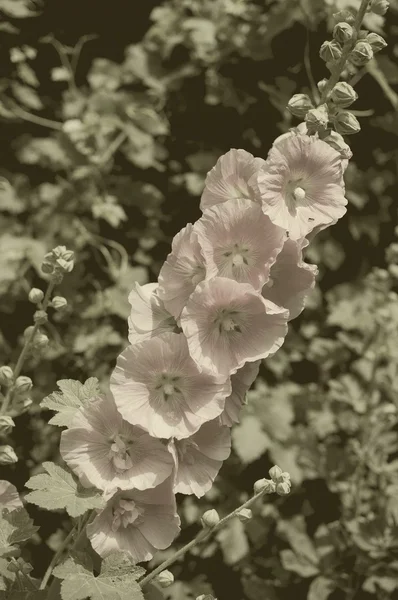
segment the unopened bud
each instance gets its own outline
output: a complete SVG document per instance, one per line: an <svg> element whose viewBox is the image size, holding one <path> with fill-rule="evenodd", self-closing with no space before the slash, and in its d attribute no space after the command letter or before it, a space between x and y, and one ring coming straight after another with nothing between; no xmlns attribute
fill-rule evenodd
<svg viewBox="0 0 398 600"><path fill-rule="evenodd" d="M336 129L339 134L343 135L349 135L354 134L359 132L361 128L358 120L352 113L348 111L343 110L338 112L338 114L333 117L333 121Z"/></svg>
<svg viewBox="0 0 398 600"><path fill-rule="evenodd" d="M332 129L325 137L322 137L322 140L325 142L338 152L339 152L342 158L348 160L353 156L352 152L350 148L346 143L341 135Z"/></svg>
<svg viewBox="0 0 398 600"><path fill-rule="evenodd" d="M34 345L38 348L43 348L47 346L49 342L49 339L47 335L40 333L39 333L35 336L34 341Z"/></svg>
<svg viewBox="0 0 398 600"><path fill-rule="evenodd" d="M18 459L13 448L9 445L3 445L1 446L0 447L0 465L5 465L17 463Z"/></svg>
<svg viewBox="0 0 398 600"><path fill-rule="evenodd" d="M12 408L12 414L15 416L19 415L27 411L33 403L31 399L29 398L24 397L20 396L15 396L13 401Z"/></svg>
<svg viewBox="0 0 398 600"><path fill-rule="evenodd" d="M52 300L51 303L52 307L57 311L61 311L63 309L67 306L67 300L63 297L59 296L55 296Z"/></svg>
<svg viewBox="0 0 398 600"><path fill-rule="evenodd" d="M246 508L242 508L236 513L239 520L244 523L252 519L252 512L250 509Z"/></svg>
<svg viewBox="0 0 398 600"><path fill-rule="evenodd" d="M259 480L254 483L254 493L255 495L262 492L269 494L274 493L275 491L275 485L273 481L264 478Z"/></svg>
<svg viewBox="0 0 398 600"><path fill-rule="evenodd" d="M34 313L33 318L33 320L35 324L41 325L47 322L48 318L48 317L47 313L43 310L38 310Z"/></svg>
<svg viewBox="0 0 398 600"><path fill-rule="evenodd" d="M56 262L57 267L64 273L68 273L72 271L74 267L74 263L73 260L66 260L62 258L58 258Z"/></svg>
<svg viewBox="0 0 398 600"><path fill-rule="evenodd" d="M1 367L0 368L0 385L7 386L9 386L13 384L14 378L13 370L8 366L3 366Z"/></svg>
<svg viewBox="0 0 398 600"><path fill-rule="evenodd" d="M65 133L69 135L72 135L78 132L81 132L84 128L84 126L82 122L78 119L71 119L64 122L62 128Z"/></svg>
<svg viewBox="0 0 398 600"><path fill-rule="evenodd" d="M156 576L155 580L160 586L160 587L164 588L168 587L173 584L174 580L174 576L169 570L165 570Z"/></svg>
<svg viewBox="0 0 398 600"><path fill-rule="evenodd" d="M279 495L286 495L290 493L291 487L289 483L285 481L282 482L277 484L276 487L276 493Z"/></svg>
<svg viewBox="0 0 398 600"><path fill-rule="evenodd" d="M8 435L12 430L15 425L15 424L13 420L10 416L0 416L0 434L3 435Z"/></svg>
<svg viewBox="0 0 398 600"><path fill-rule="evenodd" d="M279 466L275 465L269 470L269 474L271 478L275 483L279 483L283 481L282 473L283 473Z"/></svg>
<svg viewBox="0 0 398 600"><path fill-rule="evenodd" d="M304 94L296 94L291 97L288 103L287 107L290 112L295 116L300 117L304 117L310 109L314 108L311 100L308 95Z"/></svg>
<svg viewBox="0 0 398 600"><path fill-rule="evenodd" d="M391 243L387 248L385 253L386 255L386 261L390 263L398 263L398 243Z"/></svg>
<svg viewBox="0 0 398 600"><path fill-rule="evenodd" d="M387 42L385 41L383 37L373 32L372 32L368 34L367 33L366 40L370 45L371 46L374 53L378 52L383 49L387 46Z"/></svg>
<svg viewBox="0 0 398 600"><path fill-rule="evenodd" d="M19 393L21 394L29 392L32 388L33 384L31 378L26 376L20 376L16 379L15 386L15 390Z"/></svg>
<svg viewBox="0 0 398 600"><path fill-rule="evenodd" d="M352 86L346 82L338 82L334 87L331 92L330 97L333 102L338 105L344 108L349 106L358 99L358 95Z"/></svg>
<svg viewBox="0 0 398 600"><path fill-rule="evenodd" d="M29 326L24 330L23 335L26 341L31 336L34 331L35 327L33 326Z"/></svg>
<svg viewBox="0 0 398 600"><path fill-rule="evenodd" d="M317 86L320 93L322 94L324 89L326 86L328 82L328 79L325 78L323 79L317 83Z"/></svg>
<svg viewBox="0 0 398 600"><path fill-rule="evenodd" d="M369 42L363 40L359 40L356 44L354 48L351 52L348 57L351 62L357 66L362 66L369 62L373 57L373 51L372 47Z"/></svg>
<svg viewBox="0 0 398 600"><path fill-rule="evenodd" d="M328 124L329 118L327 106L326 104L323 104L318 107L308 111L305 117L305 121L307 126L308 132L310 135L316 132L322 131L326 130Z"/></svg>
<svg viewBox="0 0 398 600"><path fill-rule="evenodd" d="M332 15L336 23L345 22L351 25L355 22L355 17L353 13L349 10L348 9L344 9Z"/></svg>
<svg viewBox="0 0 398 600"><path fill-rule="evenodd" d="M335 39L331 41L325 41L321 46L319 54L322 59L326 62L330 62L334 63L340 59L342 54L342 49L340 45Z"/></svg>
<svg viewBox="0 0 398 600"><path fill-rule="evenodd" d="M216 510L212 509L207 511L202 515L201 522L203 527L212 528L216 526L219 522L220 518Z"/></svg>
<svg viewBox="0 0 398 600"><path fill-rule="evenodd" d="M372 0L370 7L370 10L374 13L381 16L384 16L388 10L390 5L388 1L389 0Z"/></svg>
<svg viewBox="0 0 398 600"><path fill-rule="evenodd" d="M335 40L341 44L344 44L352 39L353 35L353 29L349 23L343 21L336 24L333 31L333 36Z"/></svg>
<svg viewBox="0 0 398 600"><path fill-rule="evenodd" d="M388 267L388 271L390 274L394 279L398 279L398 265L396 264L390 264Z"/></svg>
<svg viewBox="0 0 398 600"><path fill-rule="evenodd" d="M29 293L29 301L35 304L39 303L43 300L44 296L44 295L43 291L37 288L32 288Z"/></svg>

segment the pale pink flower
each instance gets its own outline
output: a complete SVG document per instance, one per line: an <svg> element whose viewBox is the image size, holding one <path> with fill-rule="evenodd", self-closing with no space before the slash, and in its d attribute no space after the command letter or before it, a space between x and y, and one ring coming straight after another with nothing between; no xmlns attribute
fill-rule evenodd
<svg viewBox="0 0 398 600"><path fill-rule="evenodd" d="M316 266L305 263L302 258L302 250L309 244L306 239L296 241L292 240L287 240L275 263L271 269L270 278L264 287L262 292L263 296L278 305L289 309L289 321L295 318L304 310L305 299L308 294L315 284L315 281L318 270Z"/></svg>
<svg viewBox="0 0 398 600"><path fill-rule="evenodd" d="M178 318L189 297L194 290L197 284L205 278L205 270L204 261L195 231L193 229L192 224L187 224L174 238L172 244L172 251L168 256L160 271L158 294L168 311L176 318Z"/></svg>
<svg viewBox="0 0 398 600"><path fill-rule="evenodd" d="M260 206L249 200L241 199L235 199L215 206L206 210L195 226L206 263L206 279L217 276L230 278L243 283L250 283L256 290L260 290L268 278L270 269L282 247L286 236L285 231L271 222L268 216L263 213Z"/></svg>
<svg viewBox="0 0 398 600"><path fill-rule="evenodd" d="M0 480L0 509L6 509L10 512L18 508L24 507L20 498L17 490L15 486L9 482L5 480Z"/></svg>
<svg viewBox="0 0 398 600"><path fill-rule="evenodd" d="M178 439L188 437L197 431L202 424L219 416L224 408L225 399L231 392L230 380L226 377L201 372L189 354L187 343L183 334L166 334L138 345L130 346L118 357L117 364L111 378L111 387L118 409L124 418L131 423L142 427L155 437L164 438L176 437Z"/></svg>
<svg viewBox="0 0 398 600"><path fill-rule="evenodd" d="M158 283L151 283L141 286L135 282L135 286L129 295L128 299L132 307L128 321L129 329L129 333L128 337L131 344L135 344L159 335L168 331L176 331L177 327L176 323L173 317L165 308L157 293L158 287Z"/></svg>
<svg viewBox="0 0 398 600"><path fill-rule="evenodd" d="M231 438L229 428L221 425L218 418L206 423L191 437L183 440L170 440L169 448L175 460L176 467L174 483L174 493L194 494L200 499L210 488L222 465L223 461L227 459L231 450Z"/></svg>
<svg viewBox="0 0 398 600"><path fill-rule="evenodd" d="M249 183L250 178L259 170L262 168L265 162L262 158L258 158L242 149L232 149L219 158L216 164L207 175L204 190L201 199L200 207L202 211L216 204L222 203L232 199L240 199L244 198L256 201L255 189Z"/></svg>
<svg viewBox="0 0 398 600"><path fill-rule="evenodd" d="M301 135L296 134L285 138L272 147L264 168L252 178L251 182L261 196L263 210L275 224L287 230L290 238L296 240L304 237L317 226L331 224L345 214L347 201L344 196L344 188L342 184L342 166L339 153L326 143L313 136Z"/></svg>
<svg viewBox="0 0 398 600"><path fill-rule="evenodd" d="M181 326L188 341L190 354L200 368L204 371L226 375L234 373L247 362L252 362L261 358L265 358L276 351L283 343L287 330L288 311L263 298L251 285L220 277L216 277L199 284L182 313Z"/></svg>
<svg viewBox="0 0 398 600"><path fill-rule="evenodd" d="M140 428L124 421L116 408L113 398L109 395L97 399L84 407L77 412L70 428L62 433L60 447L61 456L72 470L77 474L85 487L94 486L111 495L118 488L143 490L157 486L170 476L173 468L173 463L165 446L161 441L152 437Z"/></svg>
<svg viewBox="0 0 398 600"><path fill-rule="evenodd" d="M239 418L241 409L246 399L246 394L249 389L255 380L258 374L261 362L261 360L253 362L248 362L235 373L231 377L232 393L226 400L224 410L220 417L220 422L228 427L232 427L234 423L239 423Z"/></svg>
<svg viewBox="0 0 398 600"><path fill-rule="evenodd" d="M101 557L105 557L115 552L122 551L129 552L134 563L150 560L158 550L167 549L180 531L180 520L176 512L176 506L171 479L169 479L157 487L146 491L131 490L119 491L109 500L106 506L87 527L87 534L93 548Z"/></svg>

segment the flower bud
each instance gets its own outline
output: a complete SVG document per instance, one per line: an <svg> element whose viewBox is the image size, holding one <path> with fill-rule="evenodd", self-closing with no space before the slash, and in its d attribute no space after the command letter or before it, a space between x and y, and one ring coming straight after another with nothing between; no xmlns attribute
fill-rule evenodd
<svg viewBox="0 0 398 600"><path fill-rule="evenodd" d="M351 52L348 57L351 62L357 66L363 66L373 58L373 51L372 47L369 42L362 40L357 42L354 48Z"/></svg>
<svg viewBox="0 0 398 600"><path fill-rule="evenodd" d="M207 511L202 515L201 522L203 527L212 528L216 526L219 522L220 518L216 510L212 509Z"/></svg>
<svg viewBox="0 0 398 600"><path fill-rule="evenodd" d="M269 474L271 478L275 483L279 483L283 481L282 473L283 473L281 469L276 465L269 470Z"/></svg>
<svg viewBox="0 0 398 600"><path fill-rule="evenodd" d="M236 513L239 520L244 523L248 521L252 518L252 512L251 510L246 508L242 508Z"/></svg>
<svg viewBox="0 0 398 600"><path fill-rule="evenodd" d="M8 366L3 366L1 367L0 368L0 384L4 386L9 386L13 384L14 378L13 370Z"/></svg>
<svg viewBox="0 0 398 600"><path fill-rule="evenodd" d="M12 430L15 425L14 421L13 420L10 416L0 416L0 435L8 435Z"/></svg>
<svg viewBox="0 0 398 600"><path fill-rule="evenodd" d="M366 36L366 40L370 45L371 46L374 53L375 53L383 49L387 46L387 42L385 41L383 37L373 32L371 32Z"/></svg>
<svg viewBox="0 0 398 600"><path fill-rule="evenodd" d="M342 158L349 160L352 156L352 152L350 148L346 143L341 135L332 129L325 137L322 137L322 140L325 142L338 152L339 152Z"/></svg>
<svg viewBox="0 0 398 600"><path fill-rule="evenodd" d="M349 23L343 21L336 24L333 31L333 36L335 40L341 44L344 44L352 39L353 35L353 29Z"/></svg>
<svg viewBox="0 0 398 600"><path fill-rule="evenodd" d="M29 326L24 330L23 335L25 340L27 340L32 334L35 328L33 327L35 326Z"/></svg>
<svg viewBox="0 0 398 600"><path fill-rule="evenodd" d="M388 267L388 271L390 274L394 279L398 279L398 265L394 264L390 264Z"/></svg>
<svg viewBox="0 0 398 600"><path fill-rule="evenodd" d="M290 112L295 116L300 117L304 117L308 111L314 107L311 100L308 95L304 94L296 94L291 97L288 103L287 107Z"/></svg>
<svg viewBox="0 0 398 600"><path fill-rule="evenodd" d="M390 263L398 263L398 243L391 243L387 248L385 253L386 255L386 261Z"/></svg>
<svg viewBox="0 0 398 600"><path fill-rule="evenodd" d="M38 310L34 313L33 318L34 323L41 325L47 322L48 318L47 313L43 310Z"/></svg>
<svg viewBox="0 0 398 600"><path fill-rule="evenodd" d="M361 128L357 118L350 112L345 110L343 110L333 117L333 121L336 129L339 134L344 135L349 135L354 134L359 132Z"/></svg>
<svg viewBox="0 0 398 600"><path fill-rule="evenodd" d="M337 41L333 40L334 41L326 41L321 45L320 52L320 57L326 62L335 62L339 60L342 54L342 49L340 45Z"/></svg>
<svg viewBox="0 0 398 600"><path fill-rule="evenodd" d="M269 494L275 492L275 485L273 481L264 478L255 482L254 487L254 493L255 495L261 492L263 492Z"/></svg>
<svg viewBox="0 0 398 600"><path fill-rule="evenodd" d="M29 392L32 388L33 384L31 378L26 376L20 376L16 379L15 386L15 390L19 393L21 394Z"/></svg>
<svg viewBox="0 0 398 600"><path fill-rule="evenodd" d="M16 416L21 414L25 412L29 409L33 402L30 398L23 397L21 396L15 396L13 401L12 408L12 412L13 416Z"/></svg>
<svg viewBox="0 0 398 600"><path fill-rule="evenodd" d="M174 576L169 570L165 570L156 576L155 580L160 586L160 587L164 588L168 587L173 584L174 580Z"/></svg>
<svg viewBox="0 0 398 600"><path fill-rule="evenodd" d="M338 82L334 87L331 92L330 97L333 102L338 105L342 107L347 107L351 105L355 101L358 99L358 95L352 86L346 82Z"/></svg>
<svg viewBox="0 0 398 600"><path fill-rule="evenodd" d="M325 78L323 79L317 83L317 86L320 93L322 94L324 89L326 86L328 82L328 79Z"/></svg>
<svg viewBox="0 0 398 600"><path fill-rule="evenodd" d="M355 17L353 13L349 10L348 9L344 9L340 11L337 11L339 12L333 14L333 17L336 23L345 22L351 25L355 22Z"/></svg>
<svg viewBox="0 0 398 600"><path fill-rule="evenodd" d="M282 482L277 484L276 487L276 493L279 495L286 495L290 493L290 491L291 487L289 483L285 481Z"/></svg>
<svg viewBox="0 0 398 600"><path fill-rule="evenodd" d="M74 267L74 262L71 260L66 260L62 258L58 258L56 262L57 267L64 273L68 273L72 271Z"/></svg>
<svg viewBox="0 0 398 600"><path fill-rule="evenodd" d="M52 307L57 311L61 311L63 309L67 306L67 300L63 297L59 296L55 296L52 300L51 303Z"/></svg>
<svg viewBox="0 0 398 600"><path fill-rule="evenodd" d="M307 126L308 132L310 135L319 131L322 131L326 129L328 124L329 118L328 112L326 104L323 104L318 107L308 111L305 117L305 121Z"/></svg>
<svg viewBox="0 0 398 600"><path fill-rule="evenodd" d="M5 465L17 463L18 459L13 448L9 445L3 445L1 446L0 447L0 465Z"/></svg>
<svg viewBox="0 0 398 600"><path fill-rule="evenodd" d="M37 334L34 339L34 345L38 348L43 348L47 346L49 342L49 340L48 336L42 333L37 333Z"/></svg>
<svg viewBox="0 0 398 600"><path fill-rule="evenodd" d="M388 10L390 5L388 1L389 0L372 0L370 7L371 12L381 16L384 16Z"/></svg>
<svg viewBox="0 0 398 600"><path fill-rule="evenodd" d="M43 291L37 288L32 288L29 293L29 301L35 304L39 303L43 300L44 296L44 295Z"/></svg>

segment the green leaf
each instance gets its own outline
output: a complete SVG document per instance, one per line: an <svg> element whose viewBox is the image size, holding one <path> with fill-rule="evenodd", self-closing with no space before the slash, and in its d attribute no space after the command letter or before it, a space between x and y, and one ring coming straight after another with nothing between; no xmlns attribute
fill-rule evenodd
<svg viewBox="0 0 398 600"><path fill-rule="evenodd" d="M88 404L97 397L100 392L97 378L91 377L83 384L78 381L72 380L61 380L57 382L61 392L54 392L41 401L41 406L50 410L56 411L58 413L48 421L51 424L61 426L70 426L77 409Z"/></svg>
<svg viewBox="0 0 398 600"><path fill-rule="evenodd" d="M250 551L249 545L243 523L237 519L232 519L228 524L223 527L217 535L217 539L219 542L223 553L224 561L227 565L234 565L244 558Z"/></svg>
<svg viewBox="0 0 398 600"><path fill-rule="evenodd" d="M288 549L281 551L280 555L282 564L286 570L294 572L298 574L303 578L312 577L318 574L319 570L317 566L312 563L304 556L299 556L295 554L292 550Z"/></svg>
<svg viewBox="0 0 398 600"><path fill-rule="evenodd" d="M65 509L71 517L77 517L82 515L88 510L96 508L102 508L104 501L98 490L83 488L74 476L64 468L51 462L46 462L42 465L47 473L36 475L30 478L26 485L30 489L34 490L25 496L26 500L48 510L54 510Z"/></svg>
<svg viewBox="0 0 398 600"><path fill-rule="evenodd" d="M336 588L335 583L331 580L323 576L319 576L312 581L310 585L308 593L307 600L326 600L329 596Z"/></svg>
<svg viewBox="0 0 398 600"><path fill-rule="evenodd" d="M63 564L56 567L53 572L54 576L63 579L61 586L61 594L62 600L84 600L88 597L92 600L144 600L143 594L137 581L146 571L140 567L134 566L126 553L116 553L103 560L100 576L95 577L90 569L78 562L73 558L68 558Z"/></svg>
<svg viewBox="0 0 398 600"><path fill-rule="evenodd" d="M16 548L15 544L18 544L32 537L39 528L34 525L32 520L26 510L21 507L10 512L6 509L3 509L0 514L0 556L5 556L12 555Z"/></svg>
<svg viewBox="0 0 398 600"><path fill-rule="evenodd" d="M253 462L262 456L266 450L270 447L271 442L269 437L262 429L261 423L256 417L248 415L242 419L240 424L236 426L232 429L232 434L233 448L243 463L247 464Z"/></svg>

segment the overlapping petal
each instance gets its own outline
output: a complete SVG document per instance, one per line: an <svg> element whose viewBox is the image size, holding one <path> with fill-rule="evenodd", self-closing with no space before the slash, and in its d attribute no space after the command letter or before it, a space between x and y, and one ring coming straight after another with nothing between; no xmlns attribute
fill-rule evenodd
<svg viewBox="0 0 398 600"><path fill-rule="evenodd" d="M132 307L128 321L129 329L129 340L131 344L138 343L169 331L176 331L177 325L173 317L165 308L157 293L158 287L158 283L151 283L141 286L135 282L135 286L129 295L129 301Z"/></svg>
<svg viewBox="0 0 398 600"><path fill-rule="evenodd" d="M224 425L231 427L236 423L239 423L239 417L241 409L245 401L247 392L255 380L258 374L261 362L261 360L253 362L248 362L235 373L231 377L231 381L232 391L230 396L226 399L224 410L220 417L220 422Z"/></svg>

